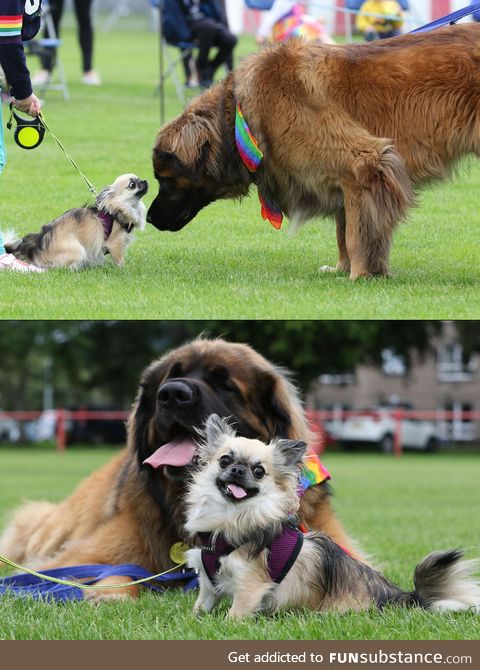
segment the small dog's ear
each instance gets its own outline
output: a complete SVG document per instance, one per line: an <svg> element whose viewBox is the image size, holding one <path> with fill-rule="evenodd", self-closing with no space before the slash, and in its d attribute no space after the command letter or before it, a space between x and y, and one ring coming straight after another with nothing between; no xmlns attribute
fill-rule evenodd
<svg viewBox="0 0 480 670"><path fill-rule="evenodd" d="M95 203L98 210L104 209L108 209L112 198L115 194L115 190L114 190L111 185L106 187L97 195Z"/></svg>
<svg viewBox="0 0 480 670"><path fill-rule="evenodd" d="M301 461L307 447L306 443L298 440L280 439L274 443L275 449L275 454L280 456L285 466L291 467L297 464Z"/></svg>
<svg viewBox="0 0 480 670"><path fill-rule="evenodd" d="M202 448L205 453L211 453L216 451L220 446L223 440L226 436L235 437L235 432L231 426L223 419L215 414L211 414L205 422L205 433L206 441Z"/></svg>

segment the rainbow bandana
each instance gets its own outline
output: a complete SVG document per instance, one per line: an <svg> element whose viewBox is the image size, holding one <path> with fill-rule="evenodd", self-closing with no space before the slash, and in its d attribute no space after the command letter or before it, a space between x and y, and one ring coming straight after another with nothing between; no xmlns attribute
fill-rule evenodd
<svg viewBox="0 0 480 670"><path fill-rule="evenodd" d="M249 171L253 173L257 173L263 158L263 153L260 149L245 120L239 104L238 103L236 108L235 131L235 135L236 145L242 161ZM283 219L283 215L278 205L269 199L261 195L259 190L258 194L261 205L261 214L263 219L269 221L275 229L280 229Z"/></svg>
<svg viewBox="0 0 480 670"><path fill-rule="evenodd" d="M313 452L308 452L300 469L299 495L303 495L306 489L331 479L331 475L321 462L319 457Z"/></svg>

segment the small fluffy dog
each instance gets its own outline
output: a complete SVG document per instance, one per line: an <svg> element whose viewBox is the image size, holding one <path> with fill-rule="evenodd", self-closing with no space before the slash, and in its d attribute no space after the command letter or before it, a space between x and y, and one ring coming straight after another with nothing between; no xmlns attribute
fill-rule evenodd
<svg viewBox="0 0 480 670"><path fill-rule="evenodd" d="M132 240L132 231L136 228L143 230L145 226L145 205L140 200L148 191L148 182L132 174L125 174L118 177L113 184L103 189L97 197L94 206L71 209L41 228L40 232L27 234L23 239L4 245L8 252L41 268L66 267L75 270L103 264L106 253L110 253L114 263L119 266L124 266L124 253L127 246Z"/></svg>
<svg viewBox="0 0 480 670"><path fill-rule="evenodd" d="M261 611L271 612L281 608L307 608L320 611L360 610L392 603L402 606L417 606L433 610L462 610L470 608L480 611L480 586L471 576L477 562L461 560L462 552L455 550L431 553L417 566L414 576L415 590L406 593L370 567L354 558L322 532L301 533L294 521L299 502L297 491L299 469L306 446L304 442L281 439L265 444L258 440L238 437L230 426L217 416L212 414L206 422L205 441L200 447L200 457L206 464L195 474L187 496L187 531L200 539L202 547L187 551L188 564L200 572L200 592L193 611L211 611L223 594L234 598L228 614L229 618L239 618Z"/></svg>

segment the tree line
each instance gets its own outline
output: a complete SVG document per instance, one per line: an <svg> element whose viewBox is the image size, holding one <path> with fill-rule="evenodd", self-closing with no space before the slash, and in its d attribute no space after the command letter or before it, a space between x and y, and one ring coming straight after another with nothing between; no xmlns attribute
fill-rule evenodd
<svg viewBox="0 0 480 670"><path fill-rule="evenodd" d="M435 334L441 326L440 322L424 321L254 321L209 320L205 321L3 321L0 325L0 410L41 409L46 386L53 389L53 406L75 407L81 405L98 405L128 408L133 400L141 372L150 362L168 350L200 335L219 336L238 342L246 342L275 363L290 369L303 391L307 390L311 382L321 373L339 373L353 371L359 363L378 365L381 361L381 353L387 346L404 358L407 368L414 355L423 355L429 351ZM478 322L457 322L458 334L467 350L480 350L480 330Z"/></svg>

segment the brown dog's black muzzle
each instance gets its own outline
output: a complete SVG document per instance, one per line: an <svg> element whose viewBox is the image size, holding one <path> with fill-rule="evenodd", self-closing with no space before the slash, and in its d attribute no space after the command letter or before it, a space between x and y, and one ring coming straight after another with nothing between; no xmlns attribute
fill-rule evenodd
<svg viewBox="0 0 480 670"><path fill-rule="evenodd" d="M158 392L157 397L159 406L164 409L187 408L193 404L196 398L195 388L187 382L182 380L171 380L161 385Z"/></svg>
<svg viewBox="0 0 480 670"><path fill-rule="evenodd" d="M198 212L216 199L204 187L190 190L177 190L173 195L167 195L160 190L158 195L151 204L147 214L147 221L153 225L159 230L176 232L181 229L191 221L198 213Z"/></svg>

